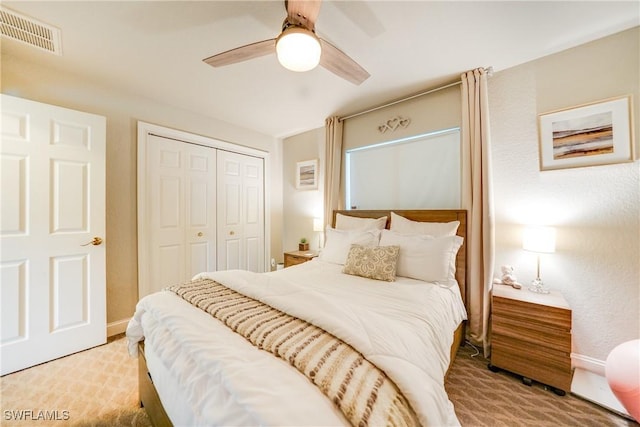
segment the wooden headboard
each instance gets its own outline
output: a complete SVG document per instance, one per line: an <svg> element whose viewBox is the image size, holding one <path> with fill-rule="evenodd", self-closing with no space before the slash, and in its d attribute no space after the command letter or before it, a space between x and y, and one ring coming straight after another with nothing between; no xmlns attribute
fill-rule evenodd
<svg viewBox="0 0 640 427"><path fill-rule="evenodd" d="M386 228L389 229L391 218L391 211L410 220L422 222L443 222L460 221L460 225L456 234L464 239L461 247L458 252L456 259L456 279L460 287L462 297L466 306L466 285L467 269L466 264L467 256L466 252L467 230L467 214L466 210L334 210L331 224L335 226L337 212L338 213L349 216L367 218L379 218L383 216L387 216L387 221Z"/></svg>

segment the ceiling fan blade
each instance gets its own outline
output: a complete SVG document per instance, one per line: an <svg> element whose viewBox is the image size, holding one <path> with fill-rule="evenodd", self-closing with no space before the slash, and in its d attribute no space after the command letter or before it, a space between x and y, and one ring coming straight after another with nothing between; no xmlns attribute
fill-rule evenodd
<svg viewBox="0 0 640 427"><path fill-rule="evenodd" d="M321 4L321 0L285 0L285 7L287 10L288 15L287 20L290 24L295 25L302 26L312 31L314 30L316 21L318 16Z"/></svg>
<svg viewBox="0 0 640 427"><path fill-rule="evenodd" d="M367 71L351 58L343 52L328 42L320 38L322 52L320 61L320 65L335 74L357 85L359 85L371 76Z"/></svg>
<svg viewBox="0 0 640 427"><path fill-rule="evenodd" d="M276 52L275 51L275 45L276 39L269 39L226 51L212 56L203 60L206 63L214 67L220 67L244 61L262 56Z"/></svg>

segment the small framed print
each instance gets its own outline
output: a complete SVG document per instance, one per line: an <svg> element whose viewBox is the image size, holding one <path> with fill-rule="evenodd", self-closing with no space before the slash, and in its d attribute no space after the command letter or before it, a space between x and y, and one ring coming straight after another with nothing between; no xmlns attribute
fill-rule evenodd
<svg viewBox="0 0 640 427"><path fill-rule="evenodd" d="M547 170L602 165L634 161L634 150L631 96L625 96L540 114L538 120L540 159L540 170Z"/></svg>
<svg viewBox="0 0 640 427"><path fill-rule="evenodd" d="M313 159L315 160L310 160L297 162L296 167L296 188L302 190L306 190L317 189L318 185L318 159Z"/></svg>

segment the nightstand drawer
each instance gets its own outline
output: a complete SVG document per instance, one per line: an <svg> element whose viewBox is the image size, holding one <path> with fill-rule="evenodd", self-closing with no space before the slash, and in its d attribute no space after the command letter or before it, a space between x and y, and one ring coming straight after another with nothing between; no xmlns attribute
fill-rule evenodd
<svg viewBox="0 0 640 427"><path fill-rule="evenodd" d="M507 370L512 370L507 366L501 365L493 361L493 356L505 355L505 360L510 360L514 358L520 358L525 359L533 363L538 363L563 370L570 369L571 365L570 357L570 353L562 351L551 349L530 343L524 342L515 338L498 335L492 336L492 363ZM509 361L506 365L512 365ZM522 373L516 370L512 371Z"/></svg>
<svg viewBox="0 0 640 427"><path fill-rule="evenodd" d="M493 296L493 311L494 315L503 315L515 321L521 321L532 326L550 327L568 331L571 331L571 311L563 308L542 305L513 299Z"/></svg>
<svg viewBox="0 0 640 427"><path fill-rule="evenodd" d="M492 332L493 336L503 336L519 340L525 345L531 344L568 353L571 353L571 335L570 330L566 329L554 328L537 323L531 322L516 318L510 318L502 315L494 314L492 320Z"/></svg>
<svg viewBox="0 0 640 427"><path fill-rule="evenodd" d="M285 267L287 267L303 263L308 261L308 259L303 257L293 256L285 256Z"/></svg>
<svg viewBox="0 0 640 427"><path fill-rule="evenodd" d="M286 268L295 265L303 263L309 261L315 257L318 256L318 252L314 251L294 251L290 252L284 252L284 267Z"/></svg>
<svg viewBox="0 0 640 427"><path fill-rule="evenodd" d="M571 369L571 364L569 356L531 346L525 351L518 345L512 345L512 343L503 341L498 337L494 337L492 344L492 350L491 363L495 366L521 375L551 386L564 391L570 391L572 374Z"/></svg>

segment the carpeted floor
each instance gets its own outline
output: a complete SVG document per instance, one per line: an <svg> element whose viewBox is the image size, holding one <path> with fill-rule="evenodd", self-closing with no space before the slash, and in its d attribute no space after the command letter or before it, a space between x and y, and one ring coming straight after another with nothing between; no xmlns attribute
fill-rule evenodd
<svg viewBox="0 0 640 427"><path fill-rule="evenodd" d="M493 373L487 367L488 361L480 356L471 357L477 352L468 345L460 348L445 384L450 399L454 404L457 415L462 426L513 427L523 426L550 427L605 427L609 426L624 427L638 427L638 424L601 407L570 394L560 397L536 382L531 387L523 384L520 377L504 371Z"/></svg>
<svg viewBox="0 0 640 427"><path fill-rule="evenodd" d="M137 378L137 360L129 357L126 348L126 340L121 336L104 345L0 378L0 390L1 426L95 426L106 427L131 426L148 427L150 422L144 410L138 407ZM512 427L521 426L548 426L639 427L636 423L574 396L559 397L539 384L527 387L515 376L505 372L493 373L487 369L487 361L480 356L472 357L474 350L467 346L460 349L445 385L462 426Z"/></svg>
<svg viewBox="0 0 640 427"><path fill-rule="evenodd" d="M78 427L83 426L117 427L132 426L152 426L144 410L139 408L137 370L137 360L129 357L126 347L126 340L122 335L111 340L105 345L81 352L5 376L0 378L0 406L2 410L1 426L37 427L52 426Z"/></svg>

